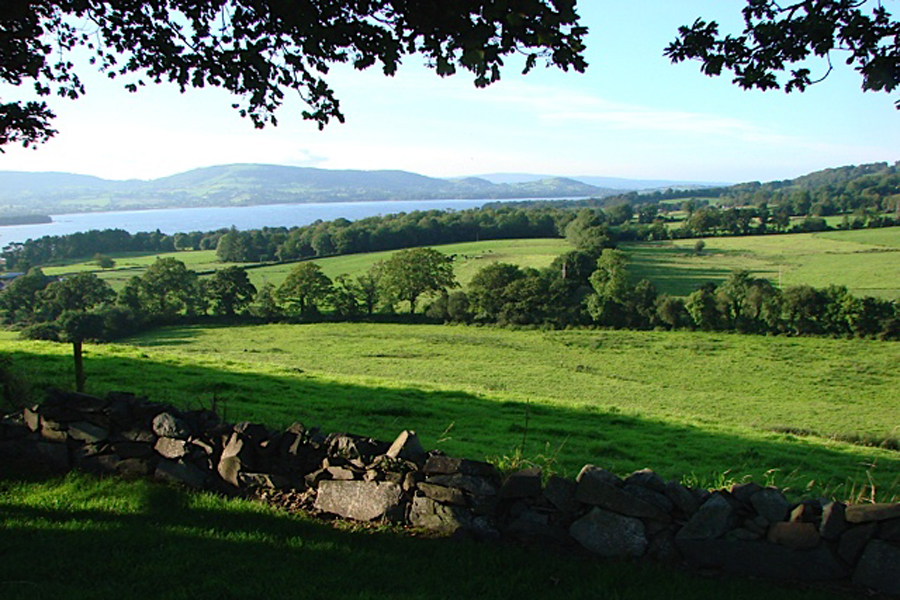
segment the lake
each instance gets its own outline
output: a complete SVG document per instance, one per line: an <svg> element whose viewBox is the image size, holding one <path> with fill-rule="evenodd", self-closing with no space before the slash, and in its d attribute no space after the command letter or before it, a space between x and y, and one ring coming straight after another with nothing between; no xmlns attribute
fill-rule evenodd
<svg viewBox="0 0 900 600"><path fill-rule="evenodd" d="M471 199L467 200L430 200L286 204L233 207L210 207L83 213L52 215L53 222L27 225L0 226L0 247L16 242L22 242L48 235L62 235L93 230L120 229L133 233L158 230L167 234L196 231L209 231L234 226L241 230L256 229L264 227L289 227L306 225L317 220L328 221L340 218L356 220L366 217L422 210L463 210L478 207L497 200Z"/></svg>

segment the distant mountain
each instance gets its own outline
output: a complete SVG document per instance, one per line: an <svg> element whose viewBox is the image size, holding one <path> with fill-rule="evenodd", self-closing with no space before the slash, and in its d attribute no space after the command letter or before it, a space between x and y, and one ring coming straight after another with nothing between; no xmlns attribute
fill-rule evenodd
<svg viewBox="0 0 900 600"><path fill-rule="evenodd" d="M593 176L572 176L568 179L607 189L613 189L619 191L648 191L671 188L676 189L694 189L726 186L731 184L719 182L707 182L664 180L649 180ZM543 179L552 178L556 176L522 173L493 173L476 176L496 184L515 183L525 183Z"/></svg>
<svg viewBox="0 0 900 600"><path fill-rule="evenodd" d="M351 170L332 170L256 164L236 164L201 168L170 176L147 181L134 180L118 181L65 173L0 172L0 215L182 207L251 205L287 203L399 200L554 198L605 196L617 191L566 178L550 177L524 182L495 183L483 178L438 179L400 170L369 171Z"/></svg>

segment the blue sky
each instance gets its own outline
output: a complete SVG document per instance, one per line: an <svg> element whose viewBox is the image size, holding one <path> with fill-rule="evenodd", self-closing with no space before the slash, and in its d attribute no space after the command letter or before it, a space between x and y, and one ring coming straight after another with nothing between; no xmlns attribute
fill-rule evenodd
<svg viewBox="0 0 900 600"><path fill-rule="evenodd" d="M503 73L503 80L487 89L476 89L465 72L443 80L410 57L395 78L386 78L375 68L362 73L340 65L329 77L347 117L347 124L333 123L323 132L300 119L300 102L288 102L278 114L280 126L259 131L230 108L232 98L219 90L195 90L182 95L169 85L152 86L133 94L82 67L89 92L78 101L52 99L59 136L34 151L13 147L0 157L1 170L68 171L118 179L159 177L203 166L242 162L268 163L338 169L400 169L443 177L499 172L518 172L726 182L791 178L817 169L869 162L900 160L900 112L894 108L895 95L860 92L860 77L839 59L830 78L802 93L742 91L726 77L707 78L695 63L672 65L661 53L679 27L700 16L715 19L737 33L742 2L714 0L619 2L580 0L579 11L589 30L587 58L590 65L585 75L540 67L525 77L512 61ZM20 89L0 88L0 99L22 97ZM886 0L889 11L900 7L896 0ZM813 63L813 73L824 71L824 64Z"/></svg>

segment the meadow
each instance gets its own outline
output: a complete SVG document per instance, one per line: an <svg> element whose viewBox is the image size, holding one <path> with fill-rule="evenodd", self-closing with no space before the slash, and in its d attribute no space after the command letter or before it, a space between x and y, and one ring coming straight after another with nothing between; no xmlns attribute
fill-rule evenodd
<svg viewBox="0 0 900 600"><path fill-rule="evenodd" d="M900 227L891 228L743 237L704 238L705 248L699 254L694 250L694 239L657 242L627 243L619 246L627 253L632 280L649 279L664 293L685 297L706 282L721 283L736 269L747 269L756 277L764 277L783 287L804 284L822 288L831 284L846 285L854 295L900 299ZM448 255L455 255L454 267L458 281L463 289L479 269L493 262L509 262L525 267L548 267L557 256L573 248L563 239L525 239L521 240L496 240L446 245L435 248ZM85 271L95 272L118 290L134 275L139 275L159 257L175 257L197 272L207 274L234 263L217 263L214 250L144 255L113 255L117 267L102 271L91 260L44 267L45 274L56 276ZM329 277L345 274L354 276L364 273L376 262L387 259L392 251L315 259ZM249 265L248 275L257 288L266 282L279 286L295 264Z"/></svg>
<svg viewBox="0 0 900 600"><path fill-rule="evenodd" d="M584 463L596 463L621 474L646 466L670 477L709 487L750 479L790 487L795 494L815 493L847 498L871 497L873 491L880 498L900 498L900 456L896 451L864 444L898 443L897 344L873 341L747 336L690 332L570 331L521 331L461 326L324 323L320 324L166 328L121 343L87 348L88 391L131 390L157 400L191 407L210 406L214 398L230 420L252 420L280 427L297 420L330 431L349 431L389 440L406 428L417 430L426 447L508 465L522 458L573 477ZM8 340L0 347L31 380L42 385L69 386L71 359L66 345Z"/></svg>
<svg viewBox="0 0 900 600"><path fill-rule="evenodd" d="M629 258L629 268L634 278L646 278L654 282L663 293L685 296L707 281L721 283L735 269L747 269L757 277L764 277L781 286L806 284L821 288L831 284L846 285L853 295L900 299L900 227L892 228L824 232L818 233L716 238L704 238L705 246L701 253L695 252L693 239L629 244L622 245Z"/></svg>

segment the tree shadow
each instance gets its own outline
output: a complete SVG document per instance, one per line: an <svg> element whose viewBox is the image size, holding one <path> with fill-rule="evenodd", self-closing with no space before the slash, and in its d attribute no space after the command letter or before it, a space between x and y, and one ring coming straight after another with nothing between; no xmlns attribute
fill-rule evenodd
<svg viewBox="0 0 900 600"><path fill-rule="evenodd" d="M774 478L775 485L791 487L798 494L831 494L846 499L871 477L880 484L878 492L886 500L900 493L900 453L865 449L855 453L842 451L841 446L785 433L763 433L748 438L717 425L688 425L628 415L600 406L577 407L494 400L463 391L432 390L411 386L392 387L333 381L304 373L297 367L283 367L266 372L246 371L246 365L186 365L128 356L106 356L87 359L88 392L101 395L114 390L130 391L156 401L191 409L216 407L225 421L254 421L279 429L297 421L327 432L349 432L391 441L402 429L416 430L426 449L438 448L452 455L508 463L518 450L540 466L573 477L585 463L593 463L623 474L648 466L666 478L691 478L700 486L752 478L761 483ZM34 355L19 351L11 353L15 366L25 368L49 385L68 387L59 375L71 367L69 356Z"/></svg>

